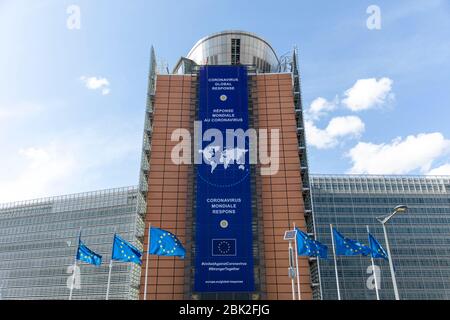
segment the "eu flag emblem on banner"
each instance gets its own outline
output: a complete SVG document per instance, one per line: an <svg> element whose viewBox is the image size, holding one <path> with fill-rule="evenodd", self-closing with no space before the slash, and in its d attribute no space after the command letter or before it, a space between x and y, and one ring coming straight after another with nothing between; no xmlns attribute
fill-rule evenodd
<svg viewBox="0 0 450 320"><path fill-rule="evenodd" d="M212 239L212 256L235 256L237 255L236 248L236 239Z"/></svg>
<svg viewBox="0 0 450 320"><path fill-rule="evenodd" d="M347 256L354 256L359 255L368 256L372 250L368 247L364 245L359 242L345 237L341 234L333 227L333 233L335 241L335 251L336 255Z"/></svg>
<svg viewBox="0 0 450 320"><path fill-rule="evenodd" d="M97 266L101 265L102 260L102 256L89 249L81 240L79 242L77 254L76 259L83 262Z"/></svg>
<svg viewBox="0 0 450 320"><path fill-rule="evenodd" d="M382 258L386 260L388 260L388 255L384 249L381 245L376 239L374 236L369 233L369 244L372 251L371 254L373 258Z"/></svg>
<svg viewBox="0 0 450 320"><path fill-rule="evenodd" d="M165 230L157 228L151 227L150 230L150 254L161 256L177 256L184 259L186 252L184 248L178 238L173 234Z"/></svg>
<svg viewBox="0 0 450 320"><path fill-rule="evenodd" d="M319 257L327 260L327 252L328 248L324 245L318 241L312 239L305 233L298 228L296 228L297 252L299 256Z"/></svg>
<svg viewBox="0 0 450 320"><path fill-rule="evenodd" d="M138 249L128 242L124 240L118 235L114 235L113 247L112 254L112 260L115 260L125 262L132 262L141 265L142 261L141 260L142 253Z"/></svg>

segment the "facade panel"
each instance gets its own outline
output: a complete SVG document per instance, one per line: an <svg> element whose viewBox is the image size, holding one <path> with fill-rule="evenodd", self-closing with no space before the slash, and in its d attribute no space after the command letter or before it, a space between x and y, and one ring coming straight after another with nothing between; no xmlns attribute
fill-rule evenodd
<svg viewBox="0 0 450 320"><path fill-rule="evenodd" d="M450 177L400 176L359 176L339 175L335 176L315 175L312 177L313 199L318 239L331 247L330 222L347 237L368 243L366 225L369 225L371 233L385 246L384 236L381 225L375 218L390 214L397 205L407 205L409 208L406 214L397 214L387 225L387 232L396 274L400 298L409 300L450 299ZM372 286L367 285L370 258L365 257L337 257L341 294L343 299L351 299L374 300L376 296ZM332 252L330 249L330 260L322 261L320 267L324 299L337 299L337 292ZM381 288L380 299L394 299L394 295L388 262L381 259L376 259L376 265L380 267Z"/></svg>
<svg viewBox="0 0 450 320"><path fill-rule="evenodd" d="M191 107L195 92L193 88L193 78L189 75L158 75L156 79L156 88L153 115L151 144L150 169L148 175L147 210L145 218L145 226L144 247L147 248L149 226L165 229L175 234L188 250L190 245L191 228L187 224L192 207L190 203L193 196L189 167L185 165L177 165L172 162L171 156L172 149L179 141L171 141L172 131L178 128L184 128L190 130L193 125L193 116L195 110ZM185 285L189 284L189 273L185 276L185 271L191 262L191 253L189 249L184 261L176 258L150 255L147 272L147 260L145 254L141 274L140 298L144 300L145 274L148 273L146 299L150 300L159 299L181 299L185 297Z"/></svg>
<svg viewBox="0 0 450 320"><path fill-rule="evenodd" d="M279 166L277 174L261 176L262 192L261 196L263 204L262 208L266 272L267 299L292 299L291 282L287 275L289 265L287 243L283 238L285 230L293 229L293 222L298 227L306 232L304 205L302 197L300 163L298 149L298 141L296 133L297 128L295 120L292 80L292 74L281 74L259 75L255 78L257 83L255 95L257 100L256 107L259 128L280 130ZM299 269L302 299L312 299L312 292L308 258L299 257ZM289 103L282 102L283 97L287 99Z"/></svg>
<svg viewBox="0 0 450 320"><path fill-rule="evenodd" d="M67 268L73 265L78 243L78 235L81 227L83 242L90 248L103 256L103 263L100 267L79 263L80 277L80 289L73 290L73 299L105 299L108 274L108 265L111 255L113 235L116 232L139 248L143 248L138 238L143 231L143 223L137 212L138 195L136 186L127 188L114 189L0 205L0 299L68 299L69 293L67 282L72 271ZM110 299L137 299L139 283L139 268L129 263L115 263L112 271Z"/></svg>

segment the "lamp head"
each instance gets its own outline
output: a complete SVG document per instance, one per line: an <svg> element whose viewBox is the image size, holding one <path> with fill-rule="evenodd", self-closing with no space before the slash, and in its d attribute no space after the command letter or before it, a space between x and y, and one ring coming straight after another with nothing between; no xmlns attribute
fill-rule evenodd
<svg viewBox="0 0 450 320"><path fill-rule="evenodd" d="M396 206L391 214L385 217L378 217L377 220L383 224L387 223L392 217L398 213L406 213L406 212L408 208L406 205L400 205Z"/></svg>
<svg viewBox="0 0 450 320"><path fill-rule="evenodd" d="M408 207L405 205L399 205L394 208L394 213L405 213L407 211Z"/></svg>

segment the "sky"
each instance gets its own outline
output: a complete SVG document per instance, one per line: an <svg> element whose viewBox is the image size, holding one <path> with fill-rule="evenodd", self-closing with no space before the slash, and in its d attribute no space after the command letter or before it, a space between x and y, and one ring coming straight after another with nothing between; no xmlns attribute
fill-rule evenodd
<svg viewBox="0 0 450 320"><path fill-rule="evenodd" d="M251 31L266 39L281 56L297 46L299 51L303 106L305 113L310 173L318 174L450 174L450 2L446 0L396 0L292 1L198 0L187 1L109 0L0 0L0 203L138 184L150 49L154 45L158 59L172 68L180 56L184 56L199 39L211 33L230 29ZM372 11L374 4L380 13Z"/></svg>

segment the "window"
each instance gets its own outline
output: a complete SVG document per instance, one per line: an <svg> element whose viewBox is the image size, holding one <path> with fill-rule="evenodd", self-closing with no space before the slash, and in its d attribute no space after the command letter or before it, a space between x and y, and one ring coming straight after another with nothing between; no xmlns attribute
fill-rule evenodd
<svg viewBox="0 0 450 320"><path fill-rule="evenodd" d="M231 64L234 65L240 64L240 39L231 39Z"/></svg>

